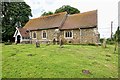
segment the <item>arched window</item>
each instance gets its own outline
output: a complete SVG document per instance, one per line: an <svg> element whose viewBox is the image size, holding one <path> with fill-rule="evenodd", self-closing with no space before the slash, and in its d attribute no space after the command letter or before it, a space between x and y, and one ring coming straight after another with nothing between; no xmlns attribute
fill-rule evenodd
<svg viewBox="0 0 120 80"><path fill-rule="evenodd" d="M33 38L36 38L36 33L34 31L33 36Z"/></svg>
<svg viewBox="0 0 120 80"><path fill-rule="evenodd" d="M42 34L42 38L46 39L47 38L47 34L46 31L43 31Z"/></svg>

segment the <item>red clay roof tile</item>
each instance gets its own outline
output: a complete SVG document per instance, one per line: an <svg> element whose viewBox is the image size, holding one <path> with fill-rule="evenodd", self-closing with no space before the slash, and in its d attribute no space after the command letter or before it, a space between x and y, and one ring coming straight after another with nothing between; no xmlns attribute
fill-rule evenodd
<svg viewBox="0 0 120 80"><path fill-rule="evenodd" d="M81 13L77 14L69 15L65 21L65 22L61 28L62 29L69 29L82 28L87 28L97 26L97 10L93 10L95 11L84 12L86 13Z"/></svg>
<svg viewBox="0 0 120 80"><path fill-rule="evenodd" d="M27 29L23 28L18 28L18 30L19 30L22 37L29 37L29 32L28 34Z"/></svg>
<svg viewBox="0 0 120 80"><path fill-rule="evenodd" d="M92 11L81 13L71 15L67 15L67 12L64 12L51 15L39 17L34 19L29 20L25 26L23 27L29 30L45 29L56 28L56 27L60 29L69 29L84 28L97 27L97 10L93 10L95 11Z"/></svg>
<svg viewBox="0 0 120 80"><path fill-rule="evenodd" d="M60 25L61 27L62 22L63 24L64 19L66 16L67 12L61 12L63 13L59 13L47 16L44 16L37 18L29 20L29 22L23 27L29 29L30 30L43 29L53 28L57 27L57 29Z"/></svg>

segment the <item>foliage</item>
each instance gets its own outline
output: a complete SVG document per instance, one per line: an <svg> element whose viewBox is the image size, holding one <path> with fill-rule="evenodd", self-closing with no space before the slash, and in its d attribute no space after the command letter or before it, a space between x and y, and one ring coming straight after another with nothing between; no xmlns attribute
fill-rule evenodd
<svg viewBox="0 0 120 80"><path fill-rule="evenodd" d="M120 30L118 26L116 33L114 35L114 40L118 42L119 40L120 42Z"/></svg>
<svg viewBox="0 0 120 80"><path fill-rule="evenodd" d="M15 31L16 23L18 26L19 27L23 27L26 23L27 21L28 23L29 17L30 16L32 16L30 6L28 5L24 2L2 2L2 39L3 41L12 40L13 35Z"/></svg>
<svg viewBox="0 0 120 80"><path fill-rule="evenodd" d="M113 52L114 46L112 45L108 45L107 48L102 48L101 46L97 46L79 45L64 45L64 48L60 48L59 45L51 45L47 46L42 44L40 48L36 48L35 45L31 44L19 44L15 45L2 45L2 77L5 78L117 78L118 76L118 51L117 54L115 54ZM90 74L83 74L82 70L88 70L92 73Z"/></svg>
<svg viewBox="0 0 120 80"><path fill-rule="evenodd" d="M81 13L80 12L77 8L72 7L68 5L65 5L63 6L58 9L56 9L55 13L65 12L65 11L69 14Z"/></svg>
<svg viewBox="0 0 120 80"><path fill-rule="evenodd" d="M50 15L54 13L50 11L49 12L45 12L41 15L43 16Z"/></svg>
<svg viewBox="0 0 120 80"><path fill-rule="evenodd" d="M113 39L109 38L108 38L106 42L108 44L115 44L115 41Z"/></svg>
<svg viewBox="0 0 120 80"><path fill-rule="evenodd" d="M115 44L115 40L110 38L107 38L106 41L107 44L112 44L110 45ZM101 38L100 41L102 44L104 40L104 38Z"/></svg>
<svg viewBox="0 0 120 80"><path fill-rule="evenodd" d="M116 44L114 43L120 41L120 30L118 26L117 30L113 36L112 40L111 38L108 38L107 40L107 44Z"/></svg>
<svg viewBox="0 0 120 80"><path fill-rule="evenodd" d="M105 38L101 38L100 41L100 43L103 43L104 39Z"/></svg>
<svg viewBox="0 0 120 80"><path fill-rule="evenodd" d="M56 9L55 13L65 12L65 11L69 14L81 13L80 12L77 8L72 7L68 5L65 5L61 7L57 9ZM44 16L54 14L54 13L50 11L49 12L45 12L41 15Z"/></svg>

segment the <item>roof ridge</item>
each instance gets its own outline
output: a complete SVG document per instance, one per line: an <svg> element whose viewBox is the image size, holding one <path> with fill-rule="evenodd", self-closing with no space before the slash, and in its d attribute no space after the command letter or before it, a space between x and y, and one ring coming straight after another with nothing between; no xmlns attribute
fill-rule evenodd
<svg viewBox="0 0 120 80"><path fill-rule="evenodd" d="M38 18L29 19L32 20L43 18L54 16L62 14L66 14L65 13L67 14L67 12L60 12L62 13L57 13L49 15L37 17Z"/></svg>

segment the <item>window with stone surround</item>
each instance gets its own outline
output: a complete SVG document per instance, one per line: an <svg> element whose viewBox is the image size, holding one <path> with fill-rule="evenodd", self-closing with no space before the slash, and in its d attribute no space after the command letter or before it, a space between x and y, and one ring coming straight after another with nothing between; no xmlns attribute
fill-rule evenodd
<svg viewBox="0 0 120 80"><path fill-rule="evenodd" d="M69 30L71 31L64 31L64 37L67 38L73 38L73 30Z"/></svg>
<svg viewBox="0 0 120 80"><path fill-rule="evenodd" d="M42 30L42 38L45 39L47 38L47 33L45 29L43 32Z"/></svg>
<svg viewBox="0 0 120 80"><path fill-rule="evenodd" d="M36 38L36 32L33 33L33 38Z"/></svg>

